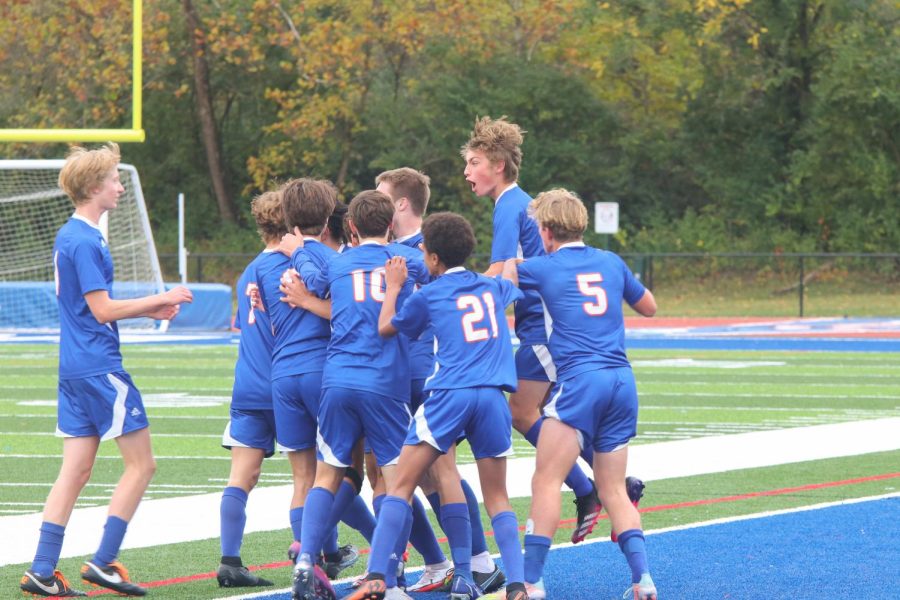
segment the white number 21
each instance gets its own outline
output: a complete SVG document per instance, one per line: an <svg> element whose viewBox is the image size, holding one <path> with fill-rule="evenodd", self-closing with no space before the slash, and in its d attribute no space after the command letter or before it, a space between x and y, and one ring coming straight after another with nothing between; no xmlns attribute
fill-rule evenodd
<svg viewBox="0 0 900 600"><path fill-rule="evenodd" d="M483 341L491 337L496 338L498 334L498 325L495 313L495 303L493 295L489 292L485 292L480 298L474 295L466 295L458 298L457 305L458 309L467 311L462 318L462 326L465 339L469 343ZM491 331L484 327L478 328L474 326L484 320L487 311Z"/></svg>

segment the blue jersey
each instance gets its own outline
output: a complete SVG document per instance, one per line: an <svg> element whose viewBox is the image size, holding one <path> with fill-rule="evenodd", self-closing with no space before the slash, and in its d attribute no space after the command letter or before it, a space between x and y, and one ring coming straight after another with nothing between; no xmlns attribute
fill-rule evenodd
<svg viewBox="0 0 900 600"><path fill-rule="evenodd" d="M281 300L280 284L283 273L292 266L291 260L279 253L272 253L257 266L257 277L262 303L269 315L275 342L272 359L271 381L284 377L322 371L325 359L325 351L330 335L330 326L328 321L304 309L294 308ZM318 241L306 240L305 256L318 268L323 267L331 256L337 255L334 251Z"/></svg>
<svg viewBox="0 0 900 600"><path fill-rule="evenodd" d="M116 322L102 324L93 316L84 297L89 292L106 290L112 299L114 269L111 254L98 226L78 215L73 215L58 231L53 250L54 269L60 321L59 367L59 379L84 378L123 370L118 331Z"/></svg>
<svg viewBox="0 0 900 600"><path fill-rule="evenodd" d="M256 279L256 268L275 251L267 250L261 253L250 262L240 277L237 284L237 312L234 325L241 331L235 370L231 408L245 410L272 409L272 404L270 378L274 340L268 313L252 308L250 294L253 286L258 286Z"/></svg>
<svg viewBox="0 0 900 600"><path fill-rule="evenodd" d="M412 338L409 345L411 378L414 380L427 378L433 370L434 360L434 330L430 326L417 338ZM424 240L420 231L410 236L394 242L396 243L417 250L421 258L421 251L419 247Z"/></svg>
<svg viewBox="0 0 900 600"><path fill-rule="evenodd" d="M383 339L378 332L378 320L385 292L384 265L391 256L406 256L409 277L398 299L398 306L412 293L414 284L426 284L430 279L420 252L395 244L389 246L367 243L336 255L320 271L307 254L306 247L295 255L295 265L308 289L322 297L330 294L332 303L331 334L322 384L322 388L340 387L371 392L399 400L409 401L410 391L408 343L401 335Z"/></svg>
<svg viewBox="0 0 900 600"><path fill-rule="evenodd" d="M516 184L502 193L496 202L493 213L493 235L491 257L491 264L513 258L531 258L545 255L537 223L528 215L528 208L532 198ZM538 294L533 291L525 291L525 297L516 304L514 312L515 318L515 332L522 345L547 344L545 317Z"/></svg>
<svg viewBox="0 0 900 600"><path fill-rule="evenodd" d="M414 339L430 326L434 328L436 341L434 373L425 381L425 390L455 389L492 386L515 392L517 382L514 358L504 308L510 303L522 298L522 292L508 281L500 278L489 278L458 267L449 270L436 280L410 296L392 320L394 328Z"/></svg>
<svg viewBox="0 0 900 600"><path fill-rule="evenodd" d="M550 255L529 260L518 266L520 288L539 291L554 325L548 344L560 381L586 371L602 368L628 366L624 342L625 335L622 300L632 305L640 300L646 291L621 258L613 253L586 246L580 242L565 245Z"/></svg>

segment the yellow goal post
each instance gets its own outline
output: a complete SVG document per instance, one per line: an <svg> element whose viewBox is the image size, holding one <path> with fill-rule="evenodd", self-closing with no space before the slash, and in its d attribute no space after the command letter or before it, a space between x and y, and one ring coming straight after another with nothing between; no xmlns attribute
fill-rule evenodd
<svg viewBox="0 0 900 600"><path fill-rule="evenodd" d="M38 129L17 128L9 129L0 129L0 143L13 142L51 143L62 142L145 142L145 132L142 127L142 0L133 0L132 97L132 129L68 129L64 128Z"/></svg>

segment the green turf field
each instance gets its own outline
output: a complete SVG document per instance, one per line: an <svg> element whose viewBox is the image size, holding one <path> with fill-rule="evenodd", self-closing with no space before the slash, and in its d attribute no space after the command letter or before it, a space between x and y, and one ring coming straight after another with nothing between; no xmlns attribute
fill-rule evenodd
<svg viewBox="0 0 900 600"><path fill-rule="evenodd" d="M643 350L631 352L641 398L638 444L752 431L900 416L900 361L894 354L793 352ZM143 394L151 418L158 471L147 493L148 499L214 492L223 488L229 471L229 455L218 445L226 422L236 348L231 346L129 346L123 347L126 368ZM0 345L0 516L39 512L60 464L61 441L54 437L57 347L53 345ZM643 508L898 472L900 451L650 482ZM674 509L648 511L644 517L647 530L721 517L895 491L900 478L889 479ZM155 548L124 550L122 557L137 581L158 581L212 572L219 556L217 539ZM106 504L121 470L115 444L102 444L101 455L79 507ZM248 534L243 550L245 564L265 564L282 561L291 534L285 531ZM217 589L214 579L159 587L152 591L155 598L214 598L230 595ZM283 485L290 481L287 461L277 457L266 462L260 485ZM0 597L12 596L24 565L0 566ZM266 571L280 585L289 585L288 567ZM63 559L60 567L74 580L80 559ZM516 450L520 456L534 452L526 442L517 439ZM521 519L527 514L527 498L514 501ZM37 543L33 540L3 540L31 547ZM601 524L594 536L608 534L607 525ZM571 532L562 529L557 541L565 540ZM471 456L461 450L460 461L471 461ZM564 507L564 519L573 511Z"/></svg>

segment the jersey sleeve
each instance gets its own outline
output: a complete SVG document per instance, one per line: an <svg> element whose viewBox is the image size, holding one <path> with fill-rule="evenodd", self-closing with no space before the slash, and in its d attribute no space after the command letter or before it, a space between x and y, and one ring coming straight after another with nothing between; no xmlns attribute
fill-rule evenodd
<svg viewBox="0 0 900 600"><path fill-rule="evenodd" d="M491 264L517 257L519 245L519 212L513 204L501 202L495 206L493 214L493 234L491 254Z"/></svg>
<svg viewBox="0 0 900 600"><path fill-rule="evenodd" d="M411 339L417 339L428 326L430 321L427 301L423 293L419 292L415 292L409 296L403 304L398 313L392 318L391 323L398 331L404 334Z"/></svg>
<svg viewBox="0 0 900 600"><path fill-rule="evenodd" d="M412 280L417 285L421 286L430 283L433 279L424 262L424 261L418 258L411 257L407 258L408 278Z"/></svg>
<svg viewBox="0 0 900 600"><path fill-rule="evenodd" d="M77 276L81 294L84 295L90 292L100 290L108 290L108 285L103 272L103 257L100 245L92 243L83 242L77 244L73 249L72 262Z"/></svg>
<svg viewBox="0 0 900 600"><path fill-rule="evenodd" d="M623 271L623 299L630 305L632 305L640 300L646 292L646 288L637 279L624 261L620 257L616 256L620 263Z"/></svg>
<svg viewBox="0 0 900 600"><path fill-rule="evenodd" d="M533 290L538 289L539 283L535 275L535 268L537 265L536 261L532 260L527 260L517 265L518 281L518 287L522 290Z"/></svg>
<svg viewBox="0 0 900 600"><path fill-rule="evenodd" d="M307 254L300 248L293 253L291 259L291 265L299 274L308 290L321 298L326 298L329 288L328 279L328 267L327 262L323 269L317 268Z"/></svg>
<svg viewBox="0 0 900 600"><path fill-rule="evenodd" d="M495 277L500 289L500 297L503 307L507 306L512 303L524 298L523 292L510 281L500 276Z"/></svg>

